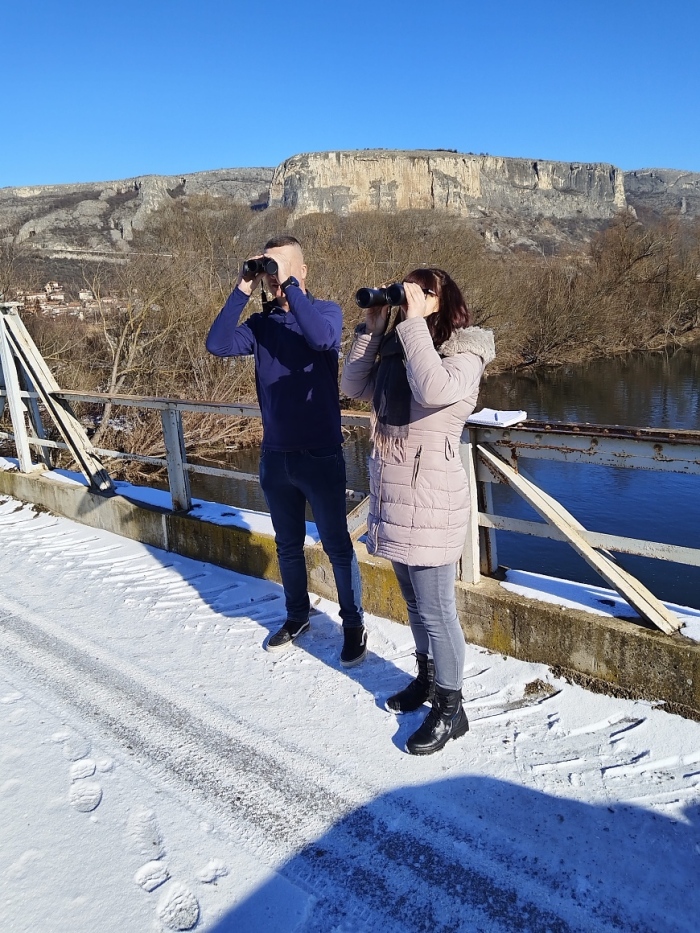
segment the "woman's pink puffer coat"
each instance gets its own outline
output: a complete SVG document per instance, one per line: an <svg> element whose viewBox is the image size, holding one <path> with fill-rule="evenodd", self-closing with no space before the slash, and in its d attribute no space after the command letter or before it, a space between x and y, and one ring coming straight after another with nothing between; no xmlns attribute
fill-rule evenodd
<svg viewBox="0 0 700 933"><path fill-rule="evenodd" d="M367 544L369 553L412 566L437 566L456 562L461 555L466 536L470 505L466 476L459 454L459 443L466 419L474 409L484 368L495 356L492 331L474 327L459 329L436 352L425 318L411 318L397 324L397 333L403 347L411 398L409 429L403 453L384 460L375 449L369 459L370 497ZM340 390L351 398L371 400L374 390L375 363L382 335L358 334L345 361Z"/></svg>

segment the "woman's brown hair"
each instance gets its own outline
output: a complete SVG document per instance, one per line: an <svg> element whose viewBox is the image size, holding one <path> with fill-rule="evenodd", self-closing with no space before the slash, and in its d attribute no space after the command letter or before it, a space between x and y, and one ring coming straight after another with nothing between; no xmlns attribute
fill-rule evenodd
<svg viewBox="0 0 700 933"><path fill-rule="evenodd" d="M445 343L456 329L470 326L472 322L472 314L459 288L450 276L443 270L431 267L416 269L404 277L403 281L415 283L423 289L433 291L438 299L438 310L427 317L426 321L435 347L438 348Z"/></svg>

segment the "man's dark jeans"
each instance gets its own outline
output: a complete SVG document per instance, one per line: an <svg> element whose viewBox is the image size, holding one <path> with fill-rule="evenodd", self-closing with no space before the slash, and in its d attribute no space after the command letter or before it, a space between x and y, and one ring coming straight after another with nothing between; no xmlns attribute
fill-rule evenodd
<svg viewBox="0 0 700 933"><path fill-rule="evenodd" d="M263 450L260 463L260 482L270 513L274 529L278 560L285 594L287 617L295 621L304 621L309 617L310 604L307 586L307 574L303 548L306 533L305 508L308 500L325 551L333 568L340 608L340 615L344 627L357 627L363 624L359 567L347 528L345 502L346 474L342 446L287 452Z"/></svg>

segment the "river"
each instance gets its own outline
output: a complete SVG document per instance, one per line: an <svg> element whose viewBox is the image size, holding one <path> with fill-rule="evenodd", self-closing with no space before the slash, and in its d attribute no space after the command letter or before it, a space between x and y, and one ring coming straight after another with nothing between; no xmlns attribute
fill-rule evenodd
<svg viewBox="0 0 700 933"><path fill-rule="evenodd" d="M658 428L700 430L700 345L663 353L642 353L591 363L505 374L486 379L478 405L501 409L524 409L532 419ZM525 468L534 481L558 500L589 530L685 546L700 548L700 477L530 460ZM600 577L566 544L507 532L496 532L499 564L603 586ZM620 563L641 580L660 598L700 609L700 568L619 554ZM210 477L192 476L192 495L255 509L265 509L264 499L257 484L223 482ZM364 431L355 431L346 439L345 450L349 488L367 489L366 461L368 441ZM521 518L536 518L535 512L505 486L495 485L494 494L495 511ZM258 450L232 451L227 460L230 468L257 473Z"/></svg>

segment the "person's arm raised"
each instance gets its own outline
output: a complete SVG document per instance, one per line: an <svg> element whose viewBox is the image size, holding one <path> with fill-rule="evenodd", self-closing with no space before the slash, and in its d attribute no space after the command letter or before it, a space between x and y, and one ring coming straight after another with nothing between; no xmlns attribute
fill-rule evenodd
<svg viewBox="0 0 700 933"><path fill-rule="evenodd" d="M226 303L213 323L206 339L206 349L214 355L222 357L249 355L253 353L255 340L252 330L247 323L242 325L238 324L241 314L247 303L249 295L237 286L229 297Z"/></svg>
<svg viewBox="0 0 700 933"><path fill-rule="evenodd" d="M345 359L342 372L340 388L341 392L350 398L361 400L372 400L374 388L375 365L379 348L388 322L389 306L367 309L364 325L358 327L351 347Z"/></svg>
<svg viewBox="0 0 700 933"><path fill-rule="evenodd" d="M312 302L301 288L292 284L285 289L285 296L289 305L290 311L294 316L308 345L315 350L323 351L339 347L342 330L342 311L337 304L330 302Z"/></svg>
<svg viewBox="0 0 700 933"><path fill-rule="evenodd" d="M437 408L452 404L466 397L473 391L474 384L480 381L484 365L482 359L474 352L464 352L443 359L435 349L425 318L416 317L405 320L397 326L397 332L405 353L407 378L416 402L427 408Z"/></svg>

